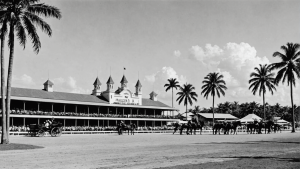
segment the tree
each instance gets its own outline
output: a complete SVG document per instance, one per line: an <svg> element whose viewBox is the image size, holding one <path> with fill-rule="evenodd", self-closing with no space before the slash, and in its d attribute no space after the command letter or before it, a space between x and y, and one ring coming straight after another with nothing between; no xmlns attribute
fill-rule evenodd
<svg viewBox="0 0 300 169"><path fill-rule="evenodd" d="M193 104L193 100L196 101L198 96L196 92L194 92L195 88L192 84L184 84L183 87L179 86L179 90L180 90L177 94L178 96L179 94L179 96L176 101L179 101L179 106L183 100L184 102L185 107L186 105L186 120L187 118L187 106L188 104L192 105Z"/></svg>
<svg viewBox="0 0 300 169"><path fill-rule="evenodd" d="M177 78L172 78L168 79L168 81L169 83L164 85L164 87L168 87L166 88L166 92L171 89L172 89L172 108L173 106L173 89L174 87L177 91L177 87L178 88L181 86L177 84L180 83L175 79Z"/></svg>
<svg viewBox="0 0 300 169"><path fill-rule="evenodd" d="M27 35L29 36L33 44L33 48L36 53L38 53L41 47L41 43L38 35L36 27L38 27L50 37L52 33L51 27L39 16L48 17L53 17L59 19L61 18L61 14L59 9L55 7L47 5L43 3L39 3L39 0L2 0L0 2L3 8L1 12L0 19L3 20L3 25L8 25L9 29L8 39L9 53L9 60L7 82L7 86L6 109L6 128L8 135L10 112L11 88L12 72L13 68L14 54L15 32L20 44L25 50ZM9 144L9 138L6 143Z"/></svg>
<svg viewBox="0 0 300 169"><path fill-rule="evenodd" d="M249 91L252 87L252 92L254 96L258 90L259 91L259 95L260 97L262 92L263 96L263 108L264 120L266 120L265 105L265 98L266 88L270 91L273 96L273 90L276 90L275 85L274 73L271 72L270 67L271 69L270 65L264 64L266 65L261 65L260 63L259 67L260 66L259 68L257 67L254 68L255 72L253 72L250 74L250 78L251 78L249 81L250 86L249 87Z"/></svg>
<svg viewBox="0 0 300 169"><path fill-rule="evenodd" d="M295 87L295 82L296 78L300 79L300 53L299 48L300 50L300 45L296 43L295 44L291 43L287 43L287 45L285 46L281 46L281 48L284 52L285 53L275 52L273 53L273 57L279 57L281 60L281 62L271 64L271 70L275 70L275 69L279 70L275 78L275 82L278 83L282 81L283 85L285 81L287 81L287 85L290 86L291 101L292 107L292 132L295 132L295 117L294 113L293 94L293 84Z"/></svg>
<svg viewBox="0 0 300 169"><path fill-rule="evenodd" d="M214 124L214 98L216 94L219 98L220 96L220 92L224 97L225 95L225 90L227 89L225 81L223 79L223 75L219 75L219 73L209 73L204 79L202 82L204 84L202 87L203 90L202 90L201 94L204 94L204 97L208 98L208 97L210 94L213 98L213 126Z"/></svg>
<svg viewBox="0 0 300 169"><path fill-rule="evenodd" d="M1 51L0 55L1 61L1 100L2 118L2 129L1 140L1 144L8 144L8 135L6 127L6 118L5 95L5 69L4 62L5 64L4 57L4 49L5 37L7 33L7 25L2 23L6 21L1 20L2 26L0 31L1 45ZM1 6L0 8L2 8L2 4Z"/></svg>

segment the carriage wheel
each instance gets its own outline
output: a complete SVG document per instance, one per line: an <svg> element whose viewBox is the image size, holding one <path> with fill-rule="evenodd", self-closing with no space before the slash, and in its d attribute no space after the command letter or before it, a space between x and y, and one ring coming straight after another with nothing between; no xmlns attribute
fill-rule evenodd
<svg viewBox="0 0 300 169"><path fill-rule="evenodd" d="M62 133L61 129L57 127L54 127L51 131L51 136L53 137L60 136Z"/></svg>
<svg viewBox="0 0 300 169"><path fill-rule="evenodd" d="M45 131L42 129L38 131L36 135L40 137L43 137L45 135Z"/></svg>

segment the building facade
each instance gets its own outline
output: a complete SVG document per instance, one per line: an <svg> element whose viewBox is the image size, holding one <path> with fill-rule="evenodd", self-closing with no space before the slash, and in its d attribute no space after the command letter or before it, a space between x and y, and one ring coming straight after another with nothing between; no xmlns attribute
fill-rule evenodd
<svg viewBox="0 0 300 169"><path fill-rule="evenodd" d="M174 117L174 111L179 111L159 101L155 92L151 92L149 98L142 98L142 85L139 80L137 82L135 86L135 90L131 91L127 86L128 82L124 74L121 80L121 85L116 90L112 77L110 76L106 83L106 89L102 90L102 84L98 78L98 76L93 84L94 88L91 94L81 94L58 92L54 91L54 83L49 80L45 81L43 90L13 87L11 97L11 105L10 126L26 126L30 124L40 124L44 122L48 119L54 118L65 126L99 126L103 127L108 126L116 126L120 121L124 121L127 124L134 123L138 126L162 126L167 124L167 122L171 122L180 121Z"/></svg>

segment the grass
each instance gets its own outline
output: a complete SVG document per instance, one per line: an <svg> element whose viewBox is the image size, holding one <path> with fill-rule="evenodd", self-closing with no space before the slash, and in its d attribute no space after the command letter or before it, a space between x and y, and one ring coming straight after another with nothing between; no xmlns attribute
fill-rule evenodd
<svg viewBox="0 0 300 169"><path fill-rule="evenodd" d="M17 150L26 150L35 149L44 148L44 147L32 145L24 144L18 144L13 143L9 144L0 144L0 151L4 151Z"/></svg>

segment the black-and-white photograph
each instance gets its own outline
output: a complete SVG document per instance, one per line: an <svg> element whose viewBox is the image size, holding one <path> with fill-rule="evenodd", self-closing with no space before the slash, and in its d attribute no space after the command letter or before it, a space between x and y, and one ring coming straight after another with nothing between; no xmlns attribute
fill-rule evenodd
<svg viewBox="0 0 300 169"><path fill-rule="evenodd" d="M253 169L261 168L300 169L300 0L0 0L0 70L1 74L0 119L0 168L9 169L176 169Z"/></svg>

